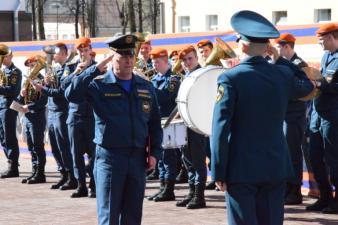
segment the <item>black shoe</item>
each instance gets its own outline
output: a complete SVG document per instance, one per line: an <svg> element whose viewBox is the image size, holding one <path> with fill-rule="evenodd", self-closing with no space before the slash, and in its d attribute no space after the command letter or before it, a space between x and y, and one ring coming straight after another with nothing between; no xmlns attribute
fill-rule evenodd
<svg viewBox="0 0 338 225"><path fill-rule="evenodd" d="M183 200L176 202L176 206L179 207L186 207L188 204L192 199L193 198L189 198L185 197Z"/></svg>
<svg viewBox="0 0 338 225"><path fill-rule="evenodd" d="M328 204L328 206L323 209L322 212L322 213L327 214L338 214L338 202L336 201L332 201L332 202Z"/></svg>
<svg viewBox="0 0 338 225"><path fill-rule="evenodd" d="M328 199L323 199L319 198L316 202L311 205L307 206L306 209L308 211L322 211L323 209L328 207L329 205L330 200Z"/></svg>
<svg viewBox="0 0 338 225"><path fill-rule="evenodd" d="M146 180L155 180L159 179L159 175L158 170L154 170L153 172L146 177Z"/></svg>
<svg viewBox="0 0 338 225"><path fill-rule="evenodd" d="M74 192L72 193L70 197L73 198L88 197L88 189L85 187L81 187L79 188Z"/></svg>
<svg viewBox="0 0 338 225"><path fill-rule="evenodd" d="M155 198L164 190L165 184L164 180L160 180L160 190L154 194L150 196L147 197L147 199L151 201L155 199L153 198Z"/></svg>
<svg viewBox="0 0 338 225"><path fill-rule="evenodd" d="M44 174L40 174L36 173L31 179L27 180L27 184L35 184L42 183L46 183L46 178Z"/></svg>
<svg viewBox="0 0 338 225"><path fill-rule="evenodd" d="M302 195L300 194L295 194L291 193L285 197L284 204L287 205L297 205L302 204Z"/></svg>
<svg viewBox="0 0 338 225"><path fill-rule="evenodd" d="M205 198L204 196L205 184L197 184L196 186L195 184L195 189L194 196L191 201L187 204L187 209L194 209L205 208L206 206Z"/></svg>
<svg viewBox="0 0 338 225"><path fill-rule="evenodd" d="M67 174L67 179L66 183L62 185L59 189L62 190L72 190L77 189L78 185L78 181L77 181L72 173L73 172L68 171Z"/></svg>
<svg viewBox="0 0 338 225"><path fill-rule="evenodd" d="M205 188L207 190L215 190L216 186L215 181L212 181L208 183Z"/></svg>
<svg viewBox="0 0 338 225"><path fill-rule="evenodd" d="M171 201L175 200L174 188L175 184L175 180L165 180L165 185L163 191L154 198L154 201L157 202L167 201Z"/></svg>
<svg viewBox="0 0 338 225"><path fill-rule="evenodd" d="M17 168L15 169L11 168L13 169L9 169L4 172L0 175L0 178L4 179L5 178L10 178L19 177L19 172Z"/></svg>
<svg viewBox="0 0 338 225"><path fill-rule="evenodd" d="M67 182L67 177L65 172L64 171L60 171L61 175L61 177L59 181L55 184L54 183L51 187L51 189L58 189Z"/></svg>

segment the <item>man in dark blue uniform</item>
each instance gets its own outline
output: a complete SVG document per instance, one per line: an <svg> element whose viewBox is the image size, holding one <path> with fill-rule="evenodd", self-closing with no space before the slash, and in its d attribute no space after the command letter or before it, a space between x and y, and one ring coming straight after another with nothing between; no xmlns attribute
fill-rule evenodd
<svg viewBox="0 0 338 225"><path fill-rule="evenodd" d="M330 23L321 26L316 32L320 43L325 51L326 51L321 62L321 73L324 79L320 82L316 82L321 93L318 97L314 99L314 111L311 124L315 124L319 131L313 134L310 141L310 157L313 168L314 176L318 184L320 191L320 198L314 204L307 207L307 210L314 211L322 211L323 213L338 214L338 197L337 193L338 185L338 24L334 23ZM337 190L334 198L331 184ZM330 171L325 171L327 166ZM328 173L330 177L330 182L328 179Z"/></svg>
<svg viewBox="0 0 338 225"><path fill-rule="evenodd" d="M305 96L313 90L313 84L302 74L296 79L288 67L272 65L262 56L268 49L269 38L279 38L279 31L266 19L253 11L240 11L231 17L231 25L239 34L239 56L241 60L240 64L222 74L218 80L218 92L214 111L211 140L212 163L212 176L219 188L226 191L226 195L228 224L256 224L279 225L283 224L285 180L292 176L292 166L282 126L285 116L289 99L294 99Z"/></svg>
<svg viewBox="0 0 338 225"><path fill-rule="evenodd" d="M93 107L95 115L95 130L96 156L94 172L97 190L97 205L99 225L113 224L128 225L140 225L142 217L142 208L145 188L146 158L148 163L148 169L153 169L161 154L162 132L160 121L160 114L155 91L149 82L132 73L134 65L134 50L137 37L133 35L118 36L107 41L111 51L111 55L100 63L91 67L75 78L66 93L66 97L73 102L81 102L85 97ZM105 69L105 65L111 61L113 68L107 71L104 75L99 76ZM148 145L148 155L145 149Z"/></svg>
<svg viewBox="0 0 338 225"><path fill-rule="evenodd" d="M189 192L187 196L182 200L177 202L175 206L182 207L186 207L189 209L193 209L204 208L206 205L204 195L206 180L207 176L206 159L206 147L208 139L202 135L195 132L187 127L187 133L188 143L186 147L182 148L183 161L188 171ZM187 77L194 71L202 67L198 63L197 50L192 46L188 46L180 51L179 57L182 61L183 66L187 71L185 75Z"/></svg>
<svg viewBox="0 0 338 225"><path fill-rule="evenodd" d="M302 198L301 189L303 174L303 165L302 148L302 144L304 137L304 131L306 124L306 103L307 102L295 99L291 99L288 104L286 116L284 122L284 131L290 153L294 171L296 176L287 182L286 190L285 203L287 205L293 205L302 203ZM276 63L278 65L283 63L279 63L283 58L289 61L298 68L291 66L293 70L301 69L308 66L306 62L298 56L294 50L295 43L296 39L292 34L288 33L283 33L279 38L275 39L276 47L280 56Z"/></svg>
<svg viewBox="0 0 338 225"><path fill-rule="evenodd" d="M67 46L63 43L60 42L55 44L56 50L54 57L54 61L58 65L54 68L51 67L47 72L51 73L45 77L45 85L37 83L33 84L35 90L39 91L48 96L48 131L51 148L54 157L58 166L58 169L61 174L61 178L57 183L52 185L50 189L70 189L70 185L73 185L76 189L76 181L73 174L73 163L68 136L68 133L66 121L68 114L68 103L64 96L64 91L60 86L62 76L66 65L67 57Z"/></svg>
<svg viewBox="0 0 338 225"><path fill-rule="evenodd" d="M32 172L31 176L23 179L22 183L34 184L41 183L45 183L46 181L45 173L46 155L44 147L44 133L46 126L46 116L45 112L47 100L47 96L38 91L34 90L33 83L38 82L43 83L43 76L39 72L44 66L44 60L41 59L41 55L28 58L25 62L25 66L30 68L28 76L24 83L19 96L17 97L17 101L22 104L23 111L24 115L24 126L27 142L28 150L30 151L32 159Z"/></svg>
<svg viewBox="0 0 338 225"><path fill-rule="evenodd" d="M168 56L167 50L159 48L160 49L153 50L150 54L151 60L152 58L153 65L157 72L151 80L152 83L155 88L156 94L160 108L161 118L168 117L175 107L176 105L175 99L176 99L178 91L180 84L180 79L177 75L172 75L171 68L169 65ZM162 156L158 162L159 175L160 183L160 188L159 192L149 197L148 196L148 200L153 200L157 202L162 201L170 201L175 200L175 196L174 191L175 181L177 173L177 149L164 149Z"/></svg>
<svg viewBox="0 0 338 225"><path fill-rule="evenodd" d="M75 192L71 194L71 198L88 197L88 189L86 185L86 169L84 157L85 152L88 156L89 160L88 173L89 171L90 181L89 186L90 190L89 197L96 197L95 184L93 176L93 167L95 155L95 146L93 142L94 132L94 123L93 110L90 104L86 100L74 102L68 99L69 103L68 117L67 119L68 131L72 155L73 158L74 174L77 181L77 185L73 185L73 181L66 186L67 182L63 187L64 190L78 188ZM77 76L85 71L90 66L96 63L96 62L92 60L91 51L92 53L91 43L90 39L85 37L77 40L75 46L80 57L76 62L67 64L65 68L62 80L62 88L65 90Z"/></svg>
<svg viewBox="0 0 338 225"><path fill-rule="evenodd" d="M19 153L18 141L16 135L16 130L17 112L9 108L12 102L19 94L21 87L22 72L13 64L12 59L12 51L8 48L8 53L3 59L4 70L2 71L3 75L0 81L0 141L3 148L6 156L8 160L8 170L2 173L0 176L2 178L19 177L18 163ZM5 49L8 47L3 45Z"/></svg>

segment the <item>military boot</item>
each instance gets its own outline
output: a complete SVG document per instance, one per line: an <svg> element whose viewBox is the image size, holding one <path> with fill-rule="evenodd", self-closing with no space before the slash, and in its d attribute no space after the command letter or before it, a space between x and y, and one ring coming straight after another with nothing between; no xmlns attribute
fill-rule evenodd
<svg viewBox="0 0 338 225"><path fill-rule="evenodd" d="M62 190L73 190L77 188L78 184L78 183L75 177L74 176L72 171L67 171L67 180L62 186L61 185L59 189Z"/></svg>
<svg viewBox="0 0 338 225"><path fill-rule="evenodd" d="M67 175L65 170L61 170L60 172L61 176L60 180L55 184L54 183L51 187L51 189L59 189L62 185L66 183L67 179Z"/></svg>
<svg viewBox="0 0 338 225"><path fill-rule="evenodd" d="M188 174L186 169L184 165L182 164L180 171L176 178L176 182L177 184L182 183L187 183L188 181Z"/></svg>
<svg viewBox="0 0 338 225"><path fill-rule="evenodd" d="M195 185L193 184L189 184L189 192L187 196L185 196L183 200L177 202L176 205L178 207L186 207L189 202L193 199L195 192Z"/></svg>
<svg viewBox="0 0 338 225"><path fill-rule="evenodd" d="M32 184L45 183L46 181L45 173L44 168L45 167L39 167L38 165L37 170L35 174L32 178L27 181L27 184Z"/></svg>
<svg viewBox="0 0 338 225"><path fill-rule="evenodd" d="M94 178L91 177L90 180L89 185L90 191L88 197L91 198L96 198L96 187L95 183Z"/></svg>
<svg viewBox="0 0 338 225"><path fill-rule="evenodd" d="M289 191L289 192L286 196L284 202L285 205L295 205L302 204L302 200L301 187L300 185L292 185L292 186Z"/></svg>
<svg viewBox="0 0 338 225"><path fill-rule="evenodd" d="M0 178L8 178L19 177L18 163L14 163L10 160L8 160L8 169L2 173L1 172Z"/></svg>
<svg viewBox="0 0 338 225"><path fill-rule="evenodd" d="M175 199L174 188L175 184L175 180L165 180L165 185L163 191L157 195L154 199L155 202L170 201L176 200Z"/></svg>
<svg viewBox="0 0 338 225"><path fill-rule="evenodd" d="M159 172L158 167L156 164L155 168L152 173L149 174L146 178L146 180L155 180L159 179Z"/></svg>
<svg viewBox="0 0 338 225"><path fill-rule="evenodd" d="M314 203L306 207L306 210L309 211L321 211L325 208L328 207L330 202L332 202L333 198L332 190L329 184L325 185L327 186L323 186L319 185L320 195L319 199Z"/></svg>
<svg viewBox="0 0 338 225"><path fill-rule="evenodd" d="M330 202L327 207L325 207L322 211L322 213L327 214L338 214L338 197L336 193L335 199L334 197L333 201Z"/></svg>
<svg viewBox="0 0 338 225"><path fill-rule="evenodd" d="M79 182L77 186L77 187L76 191L72 193L70 197L73 198L88 197L88 190L86 186L85 182Z"/></svg>
<svg viewBox="0 0 338 225"><path fill-rule="evenodd" d="M165 181L164 180L160 180L160 187L159 191L152 195L147 197L147 199L151 201L151 200L155 200L153 199L158 196L164 189L165 185Z"/></svg>
<svg viewBox="0 0 338 225"><path fill-rule="evenodd" d="M26 178L22 179L21 183L27 183L28 180L32 179L35 175L37 171L37 167L35 164L32 168L32 172L30 176Z"/></svg>
<svg viewBox="0 0 338 225"><path fill-rule="evenodd" d="M208 190L215 190L216 188L216 186L215 181L211 181L206 185L205 189Z"/></svg>
<svg viewBox="0 0 338 225"><path fill-rule="evenodd" d="M194 196L191 201L187 204L187 209L194 209L205 208L206 206L206 204L204 194L205 188L205 184L199 184L195 185L195 191Z"/></svg>

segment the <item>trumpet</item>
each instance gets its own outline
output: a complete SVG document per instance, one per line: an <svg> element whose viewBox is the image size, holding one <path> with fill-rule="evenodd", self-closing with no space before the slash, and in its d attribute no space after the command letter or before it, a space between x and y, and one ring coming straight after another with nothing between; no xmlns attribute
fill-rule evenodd
<svg viewBox="0 0 338 225"><path fill-rule="evenodd" d="M53 67L53 60L54 56L56 53L56 48L54 45L51 45L43 47L43 50L46 54L46 59L45 76L45 80L47 84L54 88L58 87L58 81L56 73Z"/></svg>

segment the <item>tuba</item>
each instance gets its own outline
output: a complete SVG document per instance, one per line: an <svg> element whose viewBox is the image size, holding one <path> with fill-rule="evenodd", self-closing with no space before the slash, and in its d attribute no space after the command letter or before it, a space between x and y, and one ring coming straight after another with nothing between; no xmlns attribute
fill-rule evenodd
<svg viewBox="0 0 338 225"><path fill-rule="evenodd" d="M219 38L215 38L216 40L216 44L215 44L211 53L207 59L206 58L205 66L211 65L222 66L221 60L226 59L235 58L236 56L236 55L232 48L225 42Z"/></svg>
<svg viewBox="0 0 338 225"><path fill-rule="evenodd" d="M48 85L50 85L50 87L54 88L58 87L58 81L56 73L53 67L53 58L56 53L56 51L57 47L53 45L43 46L43 50L46 54L46 59L45 76L45 80Z"/></svg>
<svg viewBox="0 0 338 225"><path fill-rule="evenodd" d="M40 80L39 77L39 71L46 67L46 59L43 57L39 55L37 55L36 57L35 55L36 62L35 66L31 69L27 78L24 83L23 88L26 92L24 99L25 104L37 100L41 95L41 93L35 91L30 82L32 81L35 82Z"/></svg>
<svg viewBox="0 0 338 225"><path fill-rule="evenodd" d="M179 76L181 81L183 80L184 76L182 64L182 60L181 59L177 59L174 64L173 63L172 70L173 74L175 74Z"/></svg>
<svg viewBox="0 0 338 225"><path fill-rule="evenodd" d="M7 86L8 84L8 80L5 73L4 72L1 68L3 61L6 55L7 56L10 52L9 48L5 45L4 44L0 44L0 86Z"/></svg>

